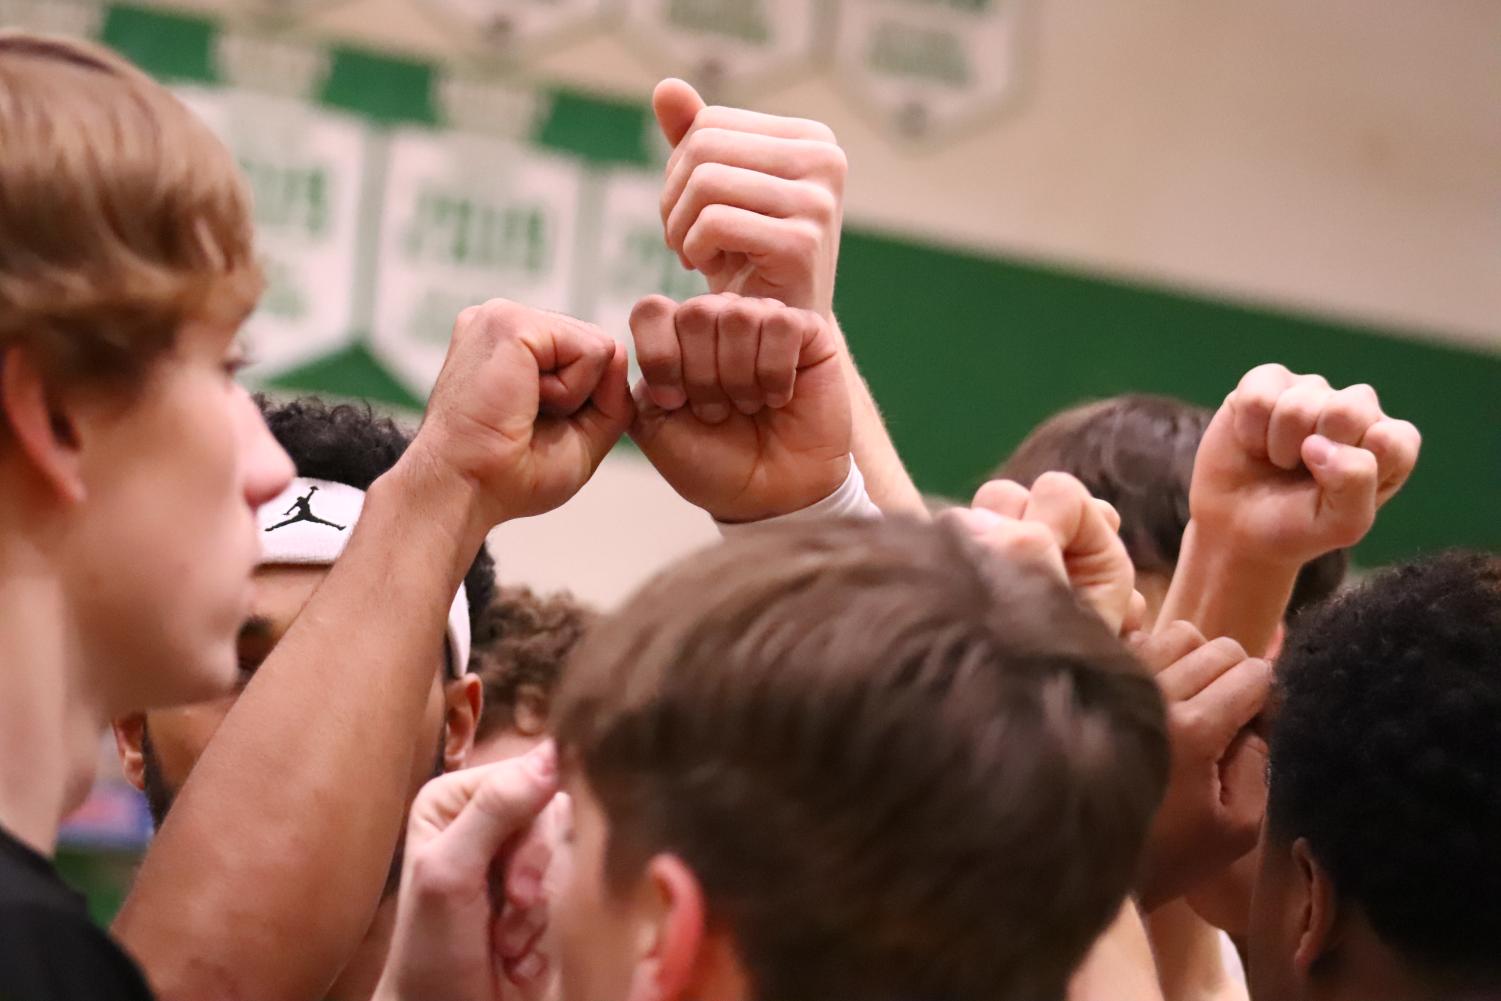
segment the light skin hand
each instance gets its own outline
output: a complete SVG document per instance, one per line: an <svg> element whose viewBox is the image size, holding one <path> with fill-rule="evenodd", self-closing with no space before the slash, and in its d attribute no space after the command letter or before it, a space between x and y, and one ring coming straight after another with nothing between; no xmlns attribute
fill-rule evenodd
<svg viewBox="0 0 1501 1001"><path fill-rule="evenodd" d="M1264 708L1272 687L1273 673L1267 661L1250 657L1234 639L1220 638L1210 642L1188 622L1173 622L1149 638L1144 634L1133 635L1131 644L1138 657L1153 671L1167 706L1173 756L1168 792L1154 822L1147 847L1140 892L1143 908L1150 910L1192 889L1198 882L1219 872L1255 845L1265 805L1266 742L1246 728Z"/></svg>
<svg viewBox="0 0 1501 1001"><path fill-rule="evenodd" d="M1012 481L998 480L984 484L977 493L971 510L956 514L985 546L1013 557L1034 558L1056 568L1084 602L1096 611L1111 629L1118 632L1138 618L1144 603L1134 590L1135 570L1118 535L1119 517L1111 505L1092 496L1079 480L1065 473L1051 472L1039 477L1030 489Z"/></svg>
<svg viewBox="0 0 1501 1001"><path fill-rule="evenodd" d="M542 882L548 859L545 840L533 836L544 810L559 802L556 751L548 741L525 756L443 776L429 783L414 803L408 828L406 856L390 957L375 996L383 1001L465 999L480 1001L526 1001L537 996L546 971L534 948L546 924Z"/></svg>
<svg viewBox="0 0 1501 1001"><path fill-rule="evenodd" d="M831 329L818 314L769 301L722 294L698 297L680 305L658 295L642 300L632 313L631 326L643 378L635 392L638 414L630 433L644 454L682 497L724 522L756 521L802 509L834 493L850 473L851 411Z"/></svg>
<svg viewBox="0 0 1501 1001"><path fill-rule="evenodd" d="M1247 374L1214 417L1197 452L1190 502L1193 521L1228 545L1294 566L1361 540L1370 529L1378 509L1397 492L1411 474L1420 450L1421 436L1411 423L1387 417L1373 388L1361 384L1337 390L1319 375L1296 375L1280 365L1261 365Z"/></svg>
<svg viewBox="0 0 1501 1001"><path fill-rule="evenodd" d="M693 88L681 80L665 80L655 89L653 105L661 130L672 148L660 208L667 243L687 266L704 273L712 291L775 299L832 318L834 273L837 262L847 161L831 130L821 123L705 104Z"/></svg>

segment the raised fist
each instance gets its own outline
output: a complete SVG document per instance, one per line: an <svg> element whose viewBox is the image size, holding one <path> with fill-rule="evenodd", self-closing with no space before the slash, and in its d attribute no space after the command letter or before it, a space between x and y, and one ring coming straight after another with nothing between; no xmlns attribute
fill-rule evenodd
<svg viewBox="0 0 1501 1001"><path fill-rule="evenodd" d="M1265 660L1249 657L1241 644L1225 636L1208 642L1192 624L1179 620L1132 644L1137 655L1154 673L1167 706L1172 749L1172 767L1166 796L1153 823L1144 857L1140 898L1148 910L1192 889L1204 879L1217 875L1255 846L1266 803L1266 744L1248 725L1263 711L1272 688L1272 669Z"/></svg>
<svg viewBox="0 0 1501 1001"><path fill-rule="evenodd" d="M1418 431L1410 422L1388 418L1371 386L1356 385L1336 391L1319 375L1295 375L1281 365L1269 364L1250 370L1214 416L1197 453L1190 495L1192 521L1218 541L1271 561L1296 565L1360 541L1373 524L1376 511L1403 485L1414 467L1422 441Z"/></svg>
<svg viewBox="0 0 1501 1001"><path fill-rule="evenodd" d="M707 107L692 86L672 78L659 84L653 96L654 109L665 138L674 148L667 166L661 211L668 246L678 253L684 264L704 274L712 291L770 298L831 317L835 269L838 256L847 161L831 130L820 123L722 107Z"/></svg>
<svg viewBox="0 0 1501 1001"><path fill-rule="evenodd" d="M852 431L850 405L831 328L819 314L766 300L721 294L697 297L679 305L659 295L643 299L632 312L631 326L643 379L636 389L637 417L630 434L650 461L682 496L723 522L757 521L808 507L835 492L849 475Z"/></svg>
<svg viewBox="0 0 1501 1001"><path fill-rule="evenodd" d="M430 397L424 420L413 446L414 455L464 479L477 493L488 525L550 511L570 498L588 479L630 423L632 414L625 349L597 328L574 319L503 300L493 300L459 313L445 362Z"/></svg>
<svg viewBox="0 0 1501 1001"><path fill-rule="evenodd" d="M1093 608L1114 632L1137 625L1145 609L1141 598L1134 590L1135 571L1119 534L1119 515L1109 503L1093 497L1079 480L1063 472L1050 472L1038 477L1030 490L1011 480L995 480L982 485L971 509L957 513L981 543L1012 558L1042 562L1055 567L1084 603Z"/></svg>

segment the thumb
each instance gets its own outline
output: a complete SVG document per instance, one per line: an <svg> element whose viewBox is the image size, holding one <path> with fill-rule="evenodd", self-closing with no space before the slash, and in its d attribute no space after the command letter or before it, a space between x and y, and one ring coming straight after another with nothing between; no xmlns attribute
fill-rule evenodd
<svg viewBox="0 0 1501 1001"><path fill-rule="evenodd" d="M452 871L476 874L476 884L482 884L492 861L506 843L532 823L558 791L557 752L551 741L547 741L526 755L483 767L472 795L454 821L432 842L431 849L445 857Z"/></svg>
<svg viewBox="0 0 1501 1001"><path fill-rule="evenodd" d="M696 90L684 80L669 78L660 82L655 89L652 98L652 105L661 131L669 144L675 147L683 140L700 111L704 109L705 103Z"/></svg>
<svg viewBox="0 0 1501 1001"><path fill-rule="evenodd" d="M1378 468L1375 456L1367 450L1334 442L1324 436L1315 434L1304 440L1301 450L1302 459L1319 488L1315 518L1326 526L1335 549L1356 544L1369 530L1375 518Z"/></svg>

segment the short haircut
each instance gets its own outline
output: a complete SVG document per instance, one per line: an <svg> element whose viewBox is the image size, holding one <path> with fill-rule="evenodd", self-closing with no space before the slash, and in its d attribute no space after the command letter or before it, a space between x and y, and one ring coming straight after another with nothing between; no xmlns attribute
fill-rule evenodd
<svg viewBox="0 0 1501 1001"><path fill-rule="evenodd" d="M137 385L151 362L172 347L183 323L204 318L236 323L252 308L263 286L254 255L249 195L231 153L176 97L120 57L86 42L15 32L0 32L0 287L0 348L25 345L48 378L67 381L104 380L124 386Z"/></svg>
<svg viewBox="0 0 1501 1001"><path fill-rule="evenodd" d="M1315 857L1328 869L1340 898L1359 907L1386 945L1429 972L1491 988L1501 985L1501 753L1501 555L1455 551L1376 574L1305 617L1293 630L1278 661L1279 693L1270 739L1269 832L1282 844L1305 837Z"/></svg>
<svg viewBox="0 0 1501 1001"><path fill-rule="evenodd" d="M255 399L273 436L292 459L299 477L320 479L368 490L375 480L393 467L409 445L412 437L388 417L378 416L369 405L329 404L316 397L304 397L278 402L259 394ZM483 543L464 579L472 636L479 634L495 590L495 563Z"/></svg>
<svg viewBox="0 0 1501 1001"><path fill-rule="evenodd" d="M1121 515L1121 536L1138 572L1172 576L1190 515L1189 494L1197 448L1214 414L1210 410L1172 397L1132 393L1067 409L1039 424L993 475L1029 486L1042 473L1055 470L1071 473L1095 495L1113 504ZM1289 622L1309 606L1329 598L1343 582L1348 566L1348 552L1337 549L1302 566L1286 612Z"/></svg>
<svg viewBox="0 0 1501 1001"><path fill-rule="evenodd" d="M1122 904L1165 784L1169 759L1163 709L1155 684L1108 630L1059 582L1041 570L995 561L947 526L892 521L819 523L767 530L693 556L661 575L583 639L559 690L553 725L566 769L581 768L609 820L606 879L620 893L654 853L671 852L684 860L703 885L711 920L731 930L759 997L1030 1001L1061 997L1067 978Z"/></svg>
<svg viewBox="0 0 1501 1001"><path fill-rule="evenodd" d="M476 631L470 668L478 674L484 686L483 712L476 729L477 742L509 729L525 729L517 714L522 702L528 702L527 720L545 723L564 666L597 614L567 593L539 595L526 587L500 588Z"/></svg>

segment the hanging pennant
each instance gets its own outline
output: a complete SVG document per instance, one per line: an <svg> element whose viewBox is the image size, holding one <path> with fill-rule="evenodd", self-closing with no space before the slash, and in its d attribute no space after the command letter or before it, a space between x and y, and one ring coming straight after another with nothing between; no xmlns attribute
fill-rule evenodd
<svg viewBox="0 0 1501 1001"><path fill-rule="evenodd" d="M236 156L253 197L257 250L267 283L258 308L242 332L260 375L273 375L351 343L354 332L362 240L360 211L364 178L371 165L371 133L364 120L289 98L232 90L183 88L177 94L215 131Z"/></svg>
<svg viewBox="0 0 1501 1001"><path fill-rule="evenodd" d="M473 48L510 57L528 55L531 47L555 41L589 25L604 13L607 0L417 0L418 4L429 12L438 23Z"/></svg>
<svg viewBox="0 0 1501 1001"><path fill-rule="evenodd" d="M669 71L682 75L697 85L712 100L732 90L810 65L817 41L819 0L625 0L627 30L640 45L652 51Z"/></svg>
<svg viewBox="0 0 1501 1001"><path fill-rule="evenodd" d="M456 317L463 309L500 296L540 308L569 312L576 223L583 169L577 161L503 140L410 128L396 131L389 141L371 338L376 351L413 393L424 398L441 368Z"/></svg>
<svg viewBox="0 0 1501 1001"><path fill-rule="evenodd" d="M952 129L1005 103L1014 91L1018 74L1018 30L1026 0L841 0L835 50L836 73L854 98L871 109L893 130L906 137L923 138Z"/></svg>

